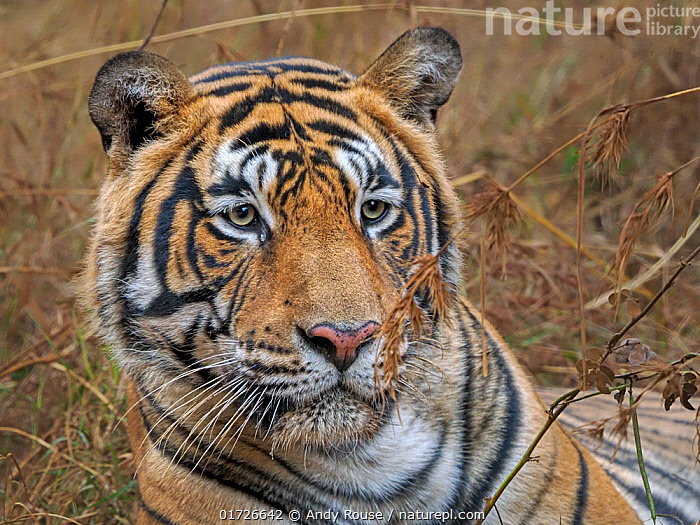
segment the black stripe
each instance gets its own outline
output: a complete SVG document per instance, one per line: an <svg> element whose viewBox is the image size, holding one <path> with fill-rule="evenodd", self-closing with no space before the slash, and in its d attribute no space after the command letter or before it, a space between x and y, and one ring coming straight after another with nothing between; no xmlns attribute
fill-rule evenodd
<svg viewBox="0 0 700 525"><path fill-rule="evenodd" d="M149 438L154 447L177 465L259 501L274 509L282 510L287 513L292 509L330 509L342 514L342 510L330 508L330 501L319 501L306 491L302 492L298 486L291 486L280 480L271 480L269 473L260 470L256 464L224 454L225 461L219 460L220 449L212 447L209 457L201 462L195 457L183 456L184 452L169 446L166 439L157 444L162 435L150 424L140 404L141 416ZM189 434L186 426L174 426L170 435L177 434L181 443ZM301 523L308 524L320 523L325 525L330 522L305 520L305 513L301 513ZM153 404L151 397L147 395L145 399L157 413L163 409ZM169 426L175 421L163 412L159 414ZM210 443L205 439L200 439L200 449L207 450ZM245 484L246 477L249 484Z"/></svg>
<svg viewBox="0 0 700 525"><path fill-rule="evenodd" d="M210 222L205 222L204 225L208 232L218 240L224 242L231 243L235 245L240 245L244 244L248 242L246 239L242 239L237 237L227 235L226 233L220 230L214 225ZM226 253L232 253L236 250L228 250ZM224 250L220 252L223 256L225 254Z"/></svg>
<svg viewBox="0 0 700 525"><path fill-rule="evenodd" d="M197 80L194 85L203 84L225 79L250 75L262 75L273 76L281 72L287 72L292 71L304 73L312 73L331 76L339 82L343 82L347 83L350 79L350 75L345 71L339 68L329 65L325 65L326 67L295 63L293 61L300 57L280 57L265 60L235 63L229 63L216 66L211 69L220 69L220 70ZM200 74L206 73L206 70Z"/></svg>
<svg viewBox="0 0 700 525"><path fill-rule="evenodd" d="M280 88L276 88L276 92L282 104L291 104L297 102L307 103L318 108L344 117L352 121L357 121L356 113L348 107L330 98L310 93L295 94L285 89Z"/></svg>
<svg viewBox="0 0 700 525"><path fill-rule="evenodd" d="M439 183L435 180L432 185L432 191L434 202L434 211L436 215L438 248L440 249L446 245L449 240L450 231L448 227L444 204L442 198ZM454 267L456 263L451 250L447 249L442 254L440 262L440 268L443 276L447 276L449 267Z"/></svg>
<svg viewBox="0 0 700 525"><path fill-rule="evenodd" d="M501 477L513 443L517 441L520 425L521 399L516 388L514 379L498 345L487 330L486 335L488 353L490 357L488 382L499 383L495 391L507 397L507 402L503 403L505 410L502 414L494 413L486 420L483 414L473 414L468 405L473 386L469 380L465 380L462 398L462 407L465 439L469 439L469 435L480 431L474 418L479 415L485 423L498 427L500 435L498 442L490 453L490 458L483 466L487 475L479 480L461 479L465 496L460 503L463 509L468 511L483 506L484 499L491 496L489 492L494 482ZM478 367L480 373L481 361L470 358L471 340L465 326L460 323L460 332L466 344L463 349L467 361L466 366L470 376ZM479 333L481 324L471 311L462 307L462 311L472 324L473 333ZM465 469L473 459L471 449L464 450L463 468ZM477 461L484 462L483 458Z"/></svg>
<svg viewBox="0 0 700 525"><path fill-rule="evenodd" d="M675 506L672 502L668 500L666 492L658 490L654 492L654 487L652 484L651 488L657 515L666 515L678 517L684 523L691 524L696 522L697 514L695 517L688 514L686 509ZM613 471L605 471L611 479L639 503L646 507L648 506L648 499L640 477L639 485L630 485L624 481ZM649 483L653 483L652 479Z"/></svg>
<svg viewBox="0 0 700 525"><path fill-rule="evenodd" d="M188 230L186 244L186 250L188 261L200 282L204 281L204 275L199 267L196 246L196 229L200 222L205 216L197 207L193 206L190 209L191 214Z"/></svg>
<svg viewBox="0 0 700 525"><path fill-rule="evenodd" d="M431 207L427 192L422 187L419 191L421 206L422 216L425 232L425 247L426 251L430 252L433 239L433 216Z"/></svg>
<svg viewBox="0 0 700 525"><path fill-rule="evenodd" d="M160 283L164 290L168 290L167 279L167 266L170 255L170 240L175 213L178 203L183 200L193 203L201 202L201 194L195 180L195 174L193 168L186 165L181 171L176 181L171 195L162 202L155 230L153 252L154 250L154 264Z"/></svg>
<svg viewBox="0 0 700 525"><path fill-rule="evenodd" d="M625 470L633 472L638 470L638 461L635 449L616 448L618 447L605 439L600 443L596 443L595 455L608 458L612 456L614 450L618 450L615 459L615 464L622 466ZM653 457L645 458L645 468L651 481L658 480L667 484L681 484L682 482L673 472L669 472L667 465L661 465L660 467ZM683 493L687 494L700 501L700 490L688 483L683 483ZM662 442L657 442L655 446L663 447L668 445ZM654 442L645 436L644 441ZM646 495L644 495L641 501L646 502ZM585 440L585 435L581 437Z"/></svg>
<svg viewBox="0 0 700 525"><path fill-rule="evenodd" d="M339 115L353 121L356 121L356 113L349 108L330 98L310 93L295 94L283 88L276 86L269 86L260 90L260 92L242 101L229 110L222 118L219 128L219 132L223 133L229 128L238 124L248 117L255 107L260 104L271 103L277 103L287 105L299 102L308 104L316 107Z"/></svg>
<svg viewBox="0 0 700 525"><path fill-rule="evenodd" d="M232 107L227 113L222 116L219 126L219 134L223 134L228 128L233 127L237 125L249 116L259 101L255 98L247 98Z"/></svg>
<svg viewBox="0 0 700 525"><path fill-rule="evenodd" d="M583 525L585 513L587 505L589 477L588 474L588 468L585 462L584 457L578 445L572 441L572 445L575 447L578 457L580 471L579 478L579 484L576 496L576 507L573 518L572 525Z"/></svg>
<svg viewBox="0 0 700 525"><path fill-rule="evenodd" d="M360 136L345 127L330 121L321 119L307 124L310 128L324 133L336 138L351 141L361 141Z"/></svg>
<svg viewBox="0 0 700 525"><path fill-rule="evenodd" d="M248 82L239 82L219 87L210 91L205 92L200 95L205 96L224 97L234 92L244 91L250 88L252 84Z"/></svg>
<svg viewBox="0 0 700 525"><path fill-rule="evenodd" d="M248 182L242 175L245 171L249 163L263 154L270 148L266 145L258 145L249 149L241 162L237 172L232 174L230 165L227 169L223 180L209 187L206 191L213 196L245 196L246 194L253 195L254 193L253 189ZM233 153L248 147L247 144L241 144L238 140L231 144L229 150Z"/></svg>
<svg viewBox="0 0 700 525"><path fill-rule="evenodd" d="M399 212L396 218L393 223L386 227L381 230L378 235L378 238L383 239L387 237L392 235L396 231L404 226L406 221L404 213Z"/></svg>
<svg viewBox="0 0 700 525"><path fill-rule="evenodd" d="M145 202L158 179L157 175L145 187L136 198L127 237L127 246L125 252L120 279L122 282L132 275L136 269L138 258L138 251L140 232L140 225L143 215ZM170 160L160 171L159 176L170 164Z"/></svg>
<svg viewBox="0 0 700 525"><path fill-rule="evenodd" d="M142 499L140 505L143 509L149 516L151 518L160 524L167 525L178 525L168 519L145 504Z"/></svg>
<svg viewBox="0 0 700 525"><path fill-rule="evenodd" d="M278 140L289 140L291 137L291 131L289 123L285 123L281 125L274 126L267 123L261 123L237 137L236 142L247 145L252 145L263 141Z"/></svg>
<svg viewBox="0 0 700 525"><path fill-rule="evenodd" d="M305 88L310 89L319 88L328 91L334 92L347 90L348 87L346 83L338 84L338 83L322 79L312 78L298 78L291 81L293 84L297 84Z"/></svg>
<svg viewBox="0 0 700 525"><path fill-rule="evenodd" d="M130 315L138 315L146 317L161 317L169 315L175 312L185 304L196 302L207 302L211 303L214 299L215 293L212 289L206 288L200 288L179 294L167 290L162 292L150 302L146 308L140 311L133 307L129 312Z"/></svg>

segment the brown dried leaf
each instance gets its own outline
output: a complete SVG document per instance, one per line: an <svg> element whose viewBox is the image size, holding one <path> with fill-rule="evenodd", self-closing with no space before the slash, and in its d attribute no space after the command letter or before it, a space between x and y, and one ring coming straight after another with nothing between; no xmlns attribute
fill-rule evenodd
<svg viewBox="0 0 700 525"><path fill-rule="evenodd" d="M638 300L631 299L626 301L626 303L627 309L631 316L635 317L641 314L642 309L637 301Z"/></svg>
<svg viewBox="0 0 700 525"><path fill-rule="evenodd" d="M603 350L597 347L591 347L587 352L587 359L588 359L594 362L597 362L602 359L605 353Z"/></svg>
<svg viewBox="0 0 700 525"><path fill-rule="evenodd" d="M608 386L609 382L608 377L604 374L600 372L593 374L594 381L597 388L601 393L608 395L612 392Z"/></svg>
<svg viewBox="0 0 700 525"><path fill-rule="evenodd" d="M600 365L600 372L604 375L605 375L609 383L613 383L615 379L615 374L613 370L607 366L605 365Z"/></svg>
<svg viewBox="0 0 700 525"><path fill-rule="evenodd" d="M683 407L689 410L694 411L695 409L692 404L690 404L689 400L689 396L682 394L680 397L680 402Z"/></svg>
<svg viewBox="0 0 700 525"><path fill-rule="evenodd" d="M622 404L624 401L626 392L626 388L622 388L622 389L617 391L614 395L615 400L619 403L617 404Z"/></svg>
<svg viewBox="0 0 700 525"><path fill-rule="evenodd" d="M668 411L675 401L677 399L681 396L681 389L680 374L675 374L669 378L662 394L662 396L664 399L664 406L666 411Z"/></svg>
<svg viewBox="0 0 700 525"><path fill-rule="evenodd" d="M684 383L682 387L680 398L681 405L689 410L695 410L695 408L690 404L689 399L696 393L698 389L694 384L688 383Z"/></svg>

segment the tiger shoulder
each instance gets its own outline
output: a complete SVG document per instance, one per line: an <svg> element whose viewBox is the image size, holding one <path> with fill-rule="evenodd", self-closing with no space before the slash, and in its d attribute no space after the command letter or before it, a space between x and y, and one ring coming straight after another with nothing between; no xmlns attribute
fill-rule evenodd
<svg viewBox="0 0 700 525"><path fill-rule="evenodd" d="M455 244L442 251L460 222L459 204L439 153L435 130L437 111L449 98L462 67L460 47L451 35L440 28L420 28L404 33L360 76L306 57L218 65L189 78L165 58L143 51L122 53L109 60L98 73L89 100L89 113L99 132L110 163L97 200L97 220L86 259L85 294L98 327L128 382L128 431L136 465L140 501L134 518L139 525L169 524L186 525L248 521L270 523L473 523L548 417L513 354L491 326L486 325L483 349L480 315L459 293L463 263ZM505 490L496 507L507 524L630 524L642 522L588 451L555 424L536 449L538 460L528 463ZM399 336L400 365L391 396L383 379L383 338L378 330L402 292L416 258L437 255L449 298L445 319L417 338L408 326ZM420 293L413 299L422 311L431 312L430 297ZM674 512L698 513L697 504L688 502ZM489 375L482 374L483 352L487 354ZM485 522L500 523L495 512Z"/></svg>

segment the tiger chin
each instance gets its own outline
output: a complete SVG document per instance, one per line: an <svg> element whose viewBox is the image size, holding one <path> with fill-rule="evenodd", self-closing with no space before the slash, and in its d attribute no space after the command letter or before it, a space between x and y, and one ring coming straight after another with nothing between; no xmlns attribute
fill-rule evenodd
<svg viewBox="0 0 700 525"><path fill-rule="evenodd" d="M482 331L479 314L459 295L461 268L460 252L454 245L440 253L440 268L451 298L447 321L417 341L406 334L395 400L379 390L382 340L377 330L402 292L416 257L438 254L460 225L459 204L440 157L435 130L438 109L448 101L463 65L459 44L440 28L419 28L403 34L360 76L309 58L283 58L215 66L188 78L166 59L143 51L122 53L108 61L98 73L89 100L89 113L99 132L110 163L97 201L97 219L86 261L84 297L128 384L128 432L135 458L140 500L135 517L137 524L204 524L249 519L253 510L270 512L262 522L291 523L290 512L299 511L299 523L383 523L389 515L392 523L469 523L519 460L547 416L511 351L489 325L484 330L489 374L482 374ZM538 446L539 460L527 464L500 497L497 508L507 523L624 524L641 522L588 452L555 425ZM418 305L430 312L426 297L417 297ZM485 523L499 523L495 513Z"/></svg>

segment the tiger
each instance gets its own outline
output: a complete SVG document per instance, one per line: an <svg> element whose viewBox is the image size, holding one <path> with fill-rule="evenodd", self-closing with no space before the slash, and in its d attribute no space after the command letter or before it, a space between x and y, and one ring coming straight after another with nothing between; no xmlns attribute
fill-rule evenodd
<svg viewBox="0 0 700 525"><path fill-rule="evenodd" d="M218 65L188 78L166 58L144 51L126 51L108 60L98 72L88 100L89 115L99 132L109 163L96 202L96 221L86 256L83 297L127 384L128 433L136 467L138 499L133 518L138 525L197 525L227 522L329 524L394 523L474 523L484 518L483 507L518 461L548 417L527 375L497 332L461 294L462 257L453 237L462 223L459 200L449 180L436 138L437 112L449 100L463 65L459 42L443 28L418 27L401 35L359 76L315 59L292 57ZM484 523L638 524L642 521L590 453L556 423L537 446L536 453L507 487ZM444 321L432 323L429 335L415 338L407 325L394 390L383 380L382 323L401 294L418 257L437 256L449 299ZM430 297L419 295L416 303L430 317ZM481 372L485 352L489 373Z"/></svg>

